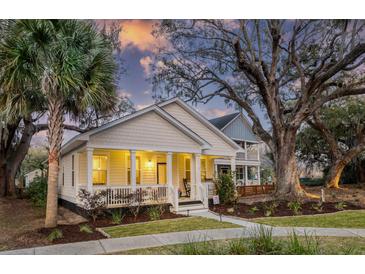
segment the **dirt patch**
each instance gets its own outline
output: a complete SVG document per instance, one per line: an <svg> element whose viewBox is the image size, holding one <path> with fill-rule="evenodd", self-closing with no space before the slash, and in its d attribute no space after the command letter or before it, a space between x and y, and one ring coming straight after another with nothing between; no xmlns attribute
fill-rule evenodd
<svg viewBox="0 0 365 274"><path fill-rule="evenodd" d="M209 209L219 214L234 216L251 219L249 218L268 217L267 214L268 209L272 204L272 202L260 202L247 205L249 204L238 204L234 208L233 206L221 205L211 206ZM329 213L341 211L340 209L336 208L339 204L337 203L329 202L323 203L321 211L315 209L318 203L316 202L308 202L301 204L301 209L299 210L301 215L311 215ZM281 216L295 216L294 212L288 207L288 201L276 201L276 207L271 212L270 217ZM345 203L344 210L354 210L363 209L365 208L351 203ZM252 209L256 207L256 210Z"/></svg>
<svg viewBox="0 0 365 274"><path fill-rule="evenodd" d="M126 215L123 219L121 224L130 224L150 221L150 219L147 213L145 212L140 214L139 214L136 219L135 217L130 215ZM113 223L110 217L102 217L97 219L95 223L91 223L96 227L105 227L117 225L119 224L113 224ZM177 218L186 217L187 216L172 213L170 212L164 212L160 217L161 220L168 219L173 219Z"/></svg>
<svg viewBox="0 0 365 274"><path fill-rule="evenodd" d="M361 207L365 207L365 184L357 184L355 185L341 185L341 188L337 189L332 188L314 187L305 187L306 191L312 194L321 195L321 189L324 188L325 198L326 202L336 202L343 201L351 203L357 205Z"/></svg>
<svg viewBox="0 0 365 274"><path fill-rule="evenodd" d="M44 243L44 239L40 238L37 232L44 224L44 209L34 207L29 200L9 198L0 198L0 250L19 248L31 246L41 245Z"/></svg>

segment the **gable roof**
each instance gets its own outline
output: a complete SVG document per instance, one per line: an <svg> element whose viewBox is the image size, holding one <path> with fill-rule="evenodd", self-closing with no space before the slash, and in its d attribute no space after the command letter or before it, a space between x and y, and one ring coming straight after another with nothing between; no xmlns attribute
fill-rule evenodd
<svg viewBox="0 0 365 274"><path fill-rule="evenodd" d="M230 122L240 114L241 113L238 112L234 113L211 119L208 121L210 122L219 129L221 130Z"/></svg>
<svg viewBox="0 0 365 274"><path fill-rule="evenodd" d="M246 140L252 142L260 142L260 140L257 135L253 133L252 128L249 122L245 116L242 112L238 112L234 113L219 117L208 120L217 127L223 132L227 135L234 140ZM236 123L235 121L240 118L244 126L244 128L240 128L238 129L239 133L237 133L237 126L235 129L233 125ZM232 130L236 132L234 135L232 132Z"/></svg>
<svg viewBox="0 0 365 274"><path fill-rule="evenodd" d="M243 149L235 142L229 137L216 127L205 117L195 109L179 98L177 97L170 99L162 102L157 105L161 107L168 105L172 103L176 103L189 113L195 118L212 131L221 138L233 148L239 151Z"/></svg>
<svg viewBox="0 0 365 274"><path fill-rule="evenodd" d="M202 146L202 149L208 149L212 147L210 143L208 142L196 133L191 130L186 126L161 108L158 103L150 106L115 120L105 124L99 127L78 135L74 137L61 147L61 153L64 154L74 149L88 141L90 136L91 136L107 129L123 123L133 119L147 113L152 111L154 112L174 126L184 133L186 135L195 141Z"/></svg>

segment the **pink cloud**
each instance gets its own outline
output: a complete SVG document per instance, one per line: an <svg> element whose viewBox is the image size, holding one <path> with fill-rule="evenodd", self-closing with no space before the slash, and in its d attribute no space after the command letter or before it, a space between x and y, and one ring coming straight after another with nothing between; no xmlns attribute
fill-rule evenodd
<svg viewBox="0 0 365 274"><path fill-rule="evenodd" d="M146 56L142 58L141 58L139 62L143 69L146 76L149 76L151 73L151 66L153 62L152 58L150 56Z"/></svg>
<svg viewBox="0 0 365 274"><path fill-rule="evenodd" d="M152 32L155 25L160 22L156 20L123 20L121 24L122 26L122 31L120 35L120 40L123 48L132 47L138 48L141 51L147 51L156 52L157 48L163 47L167 45L167 41L162 38L157 38L152 35Z"/></svg>

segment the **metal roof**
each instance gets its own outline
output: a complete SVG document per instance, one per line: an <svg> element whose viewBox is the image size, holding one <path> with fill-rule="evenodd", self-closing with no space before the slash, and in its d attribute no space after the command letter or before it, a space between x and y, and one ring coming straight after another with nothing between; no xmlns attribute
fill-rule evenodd
<svg viewBox="0 0 365 274"><path fill-rule="evenodd" d="M219 129L221 129L223 128L230 122L238 115L241 113L237 112L235 113L234 113L219 117L212 119L209 120L211 123Z"/></svg>

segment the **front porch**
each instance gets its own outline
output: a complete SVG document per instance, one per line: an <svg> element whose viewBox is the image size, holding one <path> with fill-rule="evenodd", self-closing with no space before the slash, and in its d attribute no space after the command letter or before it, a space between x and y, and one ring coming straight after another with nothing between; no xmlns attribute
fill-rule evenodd
<svg viewBox="0 0 365 274"><path fill-rule="evenodd" d="M172 205L174 210L177 211L181 202L194 201L200 201L206 209L208 206L208 182L212 182L214 174L214 161L217 159L225 159L221 156L203 155L199 153L166 151L168 152L145 150L124 150L93 148L88 147L78 152L75 156L74 160L78 166L77 171L77 189L84 188L91 192L102 190L106 190L106 196L105 201L108 208L125 207L133 205L134 201L133 195L137 195L139 205L148 205L168 203Z"/></svg>

